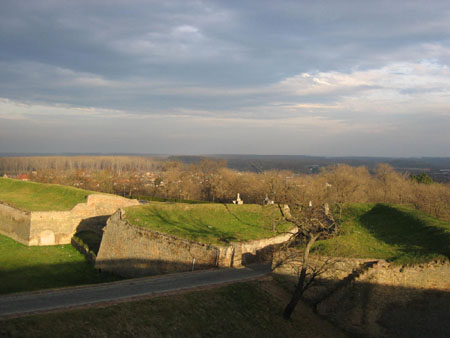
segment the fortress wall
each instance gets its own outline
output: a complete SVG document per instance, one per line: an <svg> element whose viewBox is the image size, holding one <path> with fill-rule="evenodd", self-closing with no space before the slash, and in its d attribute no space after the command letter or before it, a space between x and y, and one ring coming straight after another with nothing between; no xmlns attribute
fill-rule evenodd
<svg viewBox="0 0 450 338"><path fill-rule="evenodd" d="M292 236L299 230L296 228L291 230L290 229L290 233L283 234L274 237L240 243L239 244L241 248L242 254L249 253L256 253L257 251L272 245L280 244L285 242L292 238Z"/></svg>
<svg viewBox="0 0 450 338"><path fill-rule="evenodd" d="M375 266L365 278L375 283L387 286L398 286L421 289L434 290L438 290L450 292L450 262L435 262L423 264L419 264L414 266L403 266L393 265L383 261L382 261Z"/></svg>
<svg viewBox="0 0 450 338"><path fill-rule="evenodd" d="M201 269L217 267L240 267L245 262L244 255L250 252L258 256L258 251L271 245L278 244L289 239L290 235L285 235L243 243L233 243L227 246L208 245L180 238L130 224L124 217L125 210L120 209L109 218L105 228L99 252L97 256L96 268L114 272L126 276L137 276L152 275L172 272L191 271L195 259L194 269Z"/></svg>
<svg viewBox="0 0 450 338"><path fill-rule="evenodd" d="M30 236L28 245L33 246L53 245L70 243L71 238L76 231L76 227L81 221L81 217L74 217L70 211L47 211L45 212L32 212L31 217Z"/></svg>
<svg viewBox="0 0 450 338"><path fill-rule="evenodd" d="M151 275L174 272L191 271L195 259L194 269L202 269L215 267L218 261L219 250L215 247L190 241L132 225L122 218L124 211L119 209L107 222L96 262L96 268L117 273L124 276L138 276Z"/></svg>
<svg viewBox="0 0 450 338"><path fill-rule="evenodd" d="M71 243L71 239L79 227L84 227L83 230L97 226L96 222L82 221L113 214L118 208L136 205L140 205L138 201L112 195L94 194L96 195L89 195L86 202L77 204L71 211L45 211L23 212L18 209L2 205L5 214L10 216L2 216L0 224L0 230L4 234L24 244L34 246L66 244ZM28 215L25 217L19 217L20 213Z"/></svg>
<svg viewBox="0 0 450 338"><path fill-rule="evenodd" d="M337 284L362 264L375 260L344 258L339 258L332 261L325 274L321 275L320 286L316 286L306 291L305 298L316 305L317 312L342 328L358 336L371 337L447 337L450 330L450 262L435 262L410 266L399 266L380 260L371 268L366 269L363 273L348 283ZM296 280L296 272L301 267L301 263L291 262L289 266L276 269L275 273L292 275L292 281ZM330 258L318 256L312 256L311 263L317 267Z"/></svg>
<svg viewBox="0 0 450 338"><path fill-rule="evenodd" d="M30 212L25 211L0 203L0 233L13 239L23 244L28 245L30 234L30 220L31 216Z"/></svg>
<svg viewBox="0 0 450 338"><path fill-rule="evenodd" d="M353 333L370 337L424 337L447 338L450 331L450 263L433 263L414 266L395 266L382 262L364 274L353 283L339 290L326 299L317 306L318 313L325 316L343 328Z"/></svg>

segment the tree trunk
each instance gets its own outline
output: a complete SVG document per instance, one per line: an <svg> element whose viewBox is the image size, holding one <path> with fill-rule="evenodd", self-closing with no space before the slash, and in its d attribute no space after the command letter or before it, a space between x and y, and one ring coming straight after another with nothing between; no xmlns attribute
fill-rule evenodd
<svg viewBox="0 0 450 338"><path fill-rule="evenodd" d="M287 305L283 313L283 317L286 319L290 318L295 308L302 296L305 290L306 275L308 264L309 253L312 246L316 240L319 236L319 233L308 238L308 242L305 248L303 255L302 263L302 267L296 287L290 301Z"/></svg>
<svg viewBox="0 0 450 338"><path fill-rule="evenodd" d="M286 319L290 318L295 308L302 296L304 291L304 287L306 276L306 268L303 264L302 267L298 282L296 286L293 294L290 301L287 305L283 313L283 317Z"/></svg>

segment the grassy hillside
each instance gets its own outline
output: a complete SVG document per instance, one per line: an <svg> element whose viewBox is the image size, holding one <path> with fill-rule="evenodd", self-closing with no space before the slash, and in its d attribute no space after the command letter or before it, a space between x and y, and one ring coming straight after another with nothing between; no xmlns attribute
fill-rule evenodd
<svg viewBox="0 0 450 338"><path fill-rule="evenodd" d="M290 225L286 223L279 224L276 232L272 232L272 221L277 224L282 216L279 210L275 205L267 206L254 205L196 204L165 203L152 202L144 206L130 207L126 209L126 217L132 224L196 241L213 244L223 244L235 241L246 241L255 239L271 237L289 229Z"/></svg>
<svg viewBox="0 0 450 338"><path fill-rule="evenodd" d="M385 259L402 264L410 264L426 262L437 259L450 258L450 223L442 220L436 219L412 208L406 206L379 204L354 204L347 206L344 216L345 221L342 226L341 236L316 243L315 250L324 254L348 257L371 258Z"/></svg>
<svg viewBox="0 0 450 338"><path fill-rule="evenodd" d="M289 321L284 320L281 315L283 307L287 303L286 299L279 300L268 288L272 282L249 282L235 284L220 288L187 293L115 305L103 308L94 308L34 316L4 321L0 324L0 336L5 337L118 337L265 337L276 337L341 338L346 336L341 331L328 322L314 314L312 310L300 303Z"/></svg>
<svg viewBox="0 0 450 338"><path fill-rule="evenodd" d="M10 238L0 235L0 294L4 294L13 292L30 291L48 288L71 286L117 280L116 276L104 273L98 273L85 259L83 255L70 245L44 246L43 247L33 246L29 247L16 242Z"/></svg>
<svg viewBox="0 0 450 338"><path fill-rule="evenodd" d="M81 202L85 202L87 195L95 193L93 192L66 186L28 182L4 178L0 178L0 200L19 208L31 211L48 211L46 210L58 211L69 210L77 204Z"/></svg>

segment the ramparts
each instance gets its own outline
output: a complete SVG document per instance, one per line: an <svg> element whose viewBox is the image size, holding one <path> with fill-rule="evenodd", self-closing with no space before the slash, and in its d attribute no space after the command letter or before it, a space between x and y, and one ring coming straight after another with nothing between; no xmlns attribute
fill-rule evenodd
<svg viewBox="0 0 450 338"><path fill-rule="evenodd" d="M173 272L178 272L217 267L240 267L246 261L246 254L257 255L259 251L271 245L278 244L289 239L291 235L285 234L271 238L242 243L232 243L228 246L210 245L196 242L130 224L124 216L125 211L121 209L110 217L105 228L96 263L96 268L114 272L126 276L137 276L152 275Z"/></svg>
<svg viewBox="0 0 450 338"><path fill-rule="evenodd" d="M23 244L33 246L67 244L71 242L71 238L80 226L83 220L88 220L95 217L110 215L114 213L118 208L140 204L137 200L131 200L118 196L102 194L94 194L88 196L85 203L79 203L69 211L26 211L4 204L0 203L0 233L9 237Z"/></svg>

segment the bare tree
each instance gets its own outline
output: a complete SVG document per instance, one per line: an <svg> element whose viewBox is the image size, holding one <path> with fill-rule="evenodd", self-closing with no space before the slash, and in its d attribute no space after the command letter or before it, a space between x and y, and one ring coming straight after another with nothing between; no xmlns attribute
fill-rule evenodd
<svg viewBox="0 0 450 338"><path fill-rule="evenodd" d="M284 318L289 319L297 304L306 290L311 286L321 271L314 269L309 266L309 254L312 247L318 238L325 238L335 234L338 228L338 224L331 213L327 213L323 205L309 206L302 204L294 204L290 209L290 216L286 219L297 227L297 232L290 241L300 241L304 243L303 253L301 259L301 268L295 288L290 301L287 305L283 314Z"/></svg>

